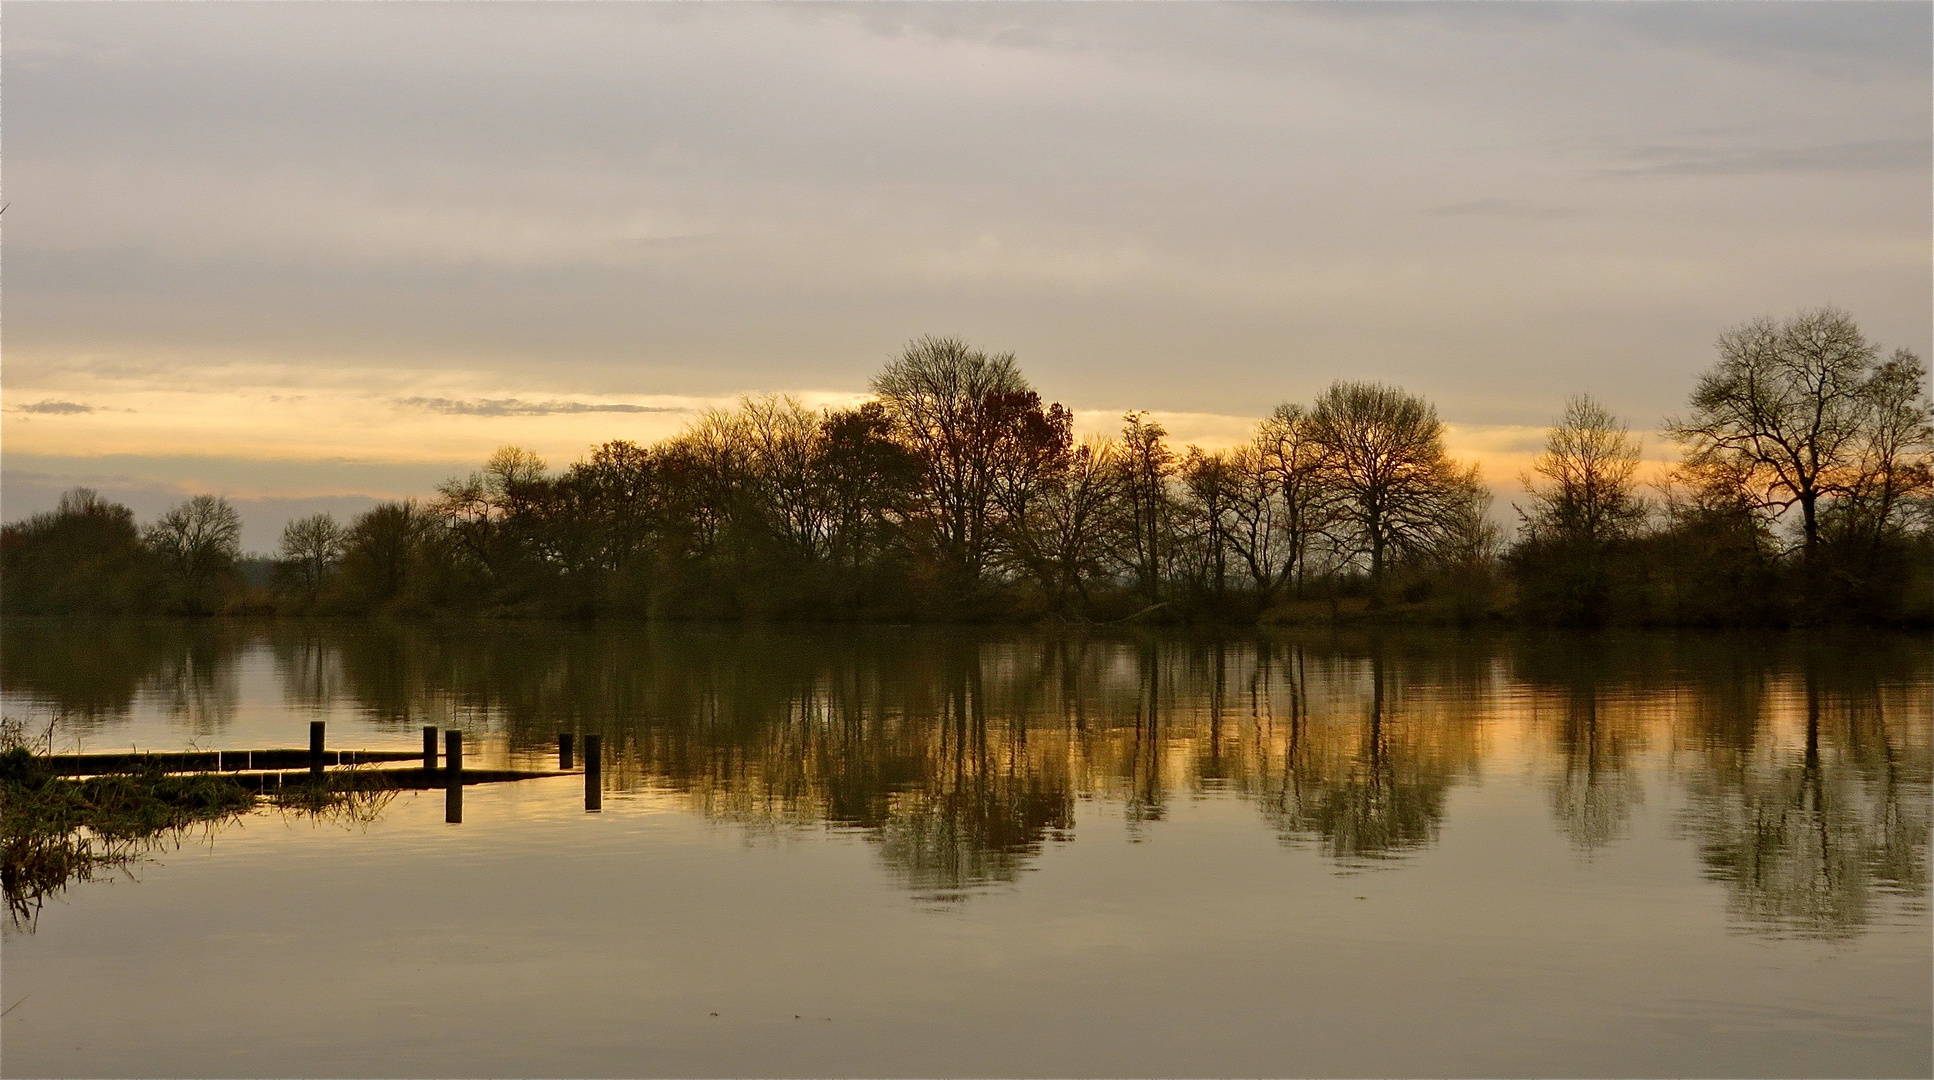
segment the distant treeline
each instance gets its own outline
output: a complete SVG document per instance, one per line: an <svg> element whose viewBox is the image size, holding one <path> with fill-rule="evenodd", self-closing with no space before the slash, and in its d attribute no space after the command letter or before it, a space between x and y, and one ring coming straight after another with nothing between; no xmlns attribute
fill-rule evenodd
<svg viewBox="0 0 1934 1080"><path fill-rule="evenodd" d="M345 525L324 514L289 523L271 575L251 584L239 571L239 516L224 499L198 495L141 530L128 509L76 488L54 510L5 529L1 603L8 614L612 615L671 619L1294 622L1333 619L1659 624L1934 623L1934 445L1923 360L1901 349L1884 359L1844 312L1829 308L1729 329L1684 413L1663 426L1684 455L1661 484L1639 483L1639 446L1624 423L1587 396L1571 399L1524 482L1515 538L1506 543L1476 468L1448 457L1435 408L1418 396L1380 384L1338 381L1309 404L1280 405L1242 446L1221 451L1171 447L1161 424L1131 412L1117 438L1075 440L1068 409L1041 401L1009 354L989 355L953 338L916 340L872 381L873 399L855 408L814 411L787 397L748 398L653 446L610 441L559 473L528 451L507 446L474 475L442 484L434 501L384 503Z"/></svg>

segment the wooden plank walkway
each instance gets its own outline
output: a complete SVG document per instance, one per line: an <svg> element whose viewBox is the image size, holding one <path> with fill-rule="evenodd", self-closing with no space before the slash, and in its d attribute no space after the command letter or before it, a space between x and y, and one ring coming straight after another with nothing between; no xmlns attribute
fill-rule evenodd
<svg viewBox="0 0 1934 1080"><path fill-rule="evenodd" d="M55 775L80 776L122 772L159 765L163 772L246 772L309 767L312 759L309 749L264 749L173 752L132 752L55 755L41 758ZM369 764L422 759L421 751L324 750L320 756L325 767Z"/></svg>
<svg viewBox="0 0 1934 1080"><path fill-rule="evenodd" d="M220 773L255 791L308 788L335 791L446 790L446 823L463 822L462 789L466 786L575 775L584 777L586 812L602 810L601 735L585 733L582 773L573 769L573 732L558 733L559 768L547 770L464 767L461 730L445 730L441 756L435 727L423 727L423 750L326 750L324 721L310 722L308 749L286 748L145 753L139 752L50 755L37 758L55 775L75 777L153 770L169 773ZM359 768L407 761L420 762L415 766Z"/></svg>
<svg viewBox="0 0 1934 1080"><path fill-rule="evenodd" d="M448 788L448 775L444 770L416 768L376 769L352 774L360 785L366 782L369 788L381 790L432 790ZM235 773L232 777L242 785L265 791L305 785L311 782L313 774L306 769L301 770ZM466 767L459 772L464 786L552 777L580 775L572 772L499 769L478 769ZM330 775L340 777L346 775L339 772Z"/></svg>

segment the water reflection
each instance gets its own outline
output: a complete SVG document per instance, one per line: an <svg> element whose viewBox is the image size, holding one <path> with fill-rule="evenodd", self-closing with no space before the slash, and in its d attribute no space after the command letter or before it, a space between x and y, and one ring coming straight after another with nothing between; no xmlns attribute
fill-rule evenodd
<svg viewBox="0 0 1934 1080"><path fill-rule="evenodd" d="M259 630L220 623L121 622L77 623L8 620L0 634L0 684L9 696L55 712L73 732L95 731L128 714L138 698L146 697L197 734L219 732L234 714L239 696L234 668L244 652L260 644Z"/></svg>
<svg viewBox="0 0 1934 1080"><path fill-rule="evenodd" d="M177 718L189 734L213 729L246 702L244 658L270 658L282 706L356 710L368 723L401 733L425 723L498 733L514 755L549 758L560 730L603 736L607 792L668 794L702 815L759 830L834 828L867 837L890 873L918 897L947 902L1019 877L1048 845L1069 841L1083 799L1117 809L1131 838L1158 837L1177 799L1245 799L1286 844L1317 850L1340 870L1399 864L1434 844L1458 789L1495 770L1528 770L1547 793L1553 825L1587 857L1626 843L1649 798L1679 807L1682 833L1745 927L1831 937L1856 932L1888 904L1917 905L1928 889L1930 660L1924 638L1873 636L1477 635L1417 634L1216 637L1173 634L1039 634L906 628L769 630L704 628L329 624L88 626L7 622L1 654L9 705L45 708L98 730L144 708Z"/></svg>
<svg viewBox="0 0 1934 1080"><path fill-rule="evenodd" d="M1561 636L1519 651L1516 675L1533 699L1535 712L1556 753L1547 782L1552 808L1562 832L1572 844L1588 854L1609 846L1625 836L1634 813L1644 804L1645 790L1636 764L1648 748L1647 710L1638 706L1656 693L1661 680L1649 656L1629 639L1606 639L1593 636Z"/></svg>
<svg viewBox="0 0 1934 1080"><path fill-rule="evenodd" d="M1874 666L1824 643L1808 643L1794 670L1778 671L1765 681L1765 709L1774 721L1748 730L1735 723L1712 724L1700 731L1703 766L1687 776L1692 805L1686 821L1709 875L1729 886L1734 913L1747 925L1805 936L1846 937L1867 923L1877 896L1923 897L1928 886L1929 782L1924 696L1905 697L1879 681ZM1760 730L1784 722L1799 729L1795 737L1768 742ZM1719 715L1710 707L1695 714L1709 720Z"/></svg>

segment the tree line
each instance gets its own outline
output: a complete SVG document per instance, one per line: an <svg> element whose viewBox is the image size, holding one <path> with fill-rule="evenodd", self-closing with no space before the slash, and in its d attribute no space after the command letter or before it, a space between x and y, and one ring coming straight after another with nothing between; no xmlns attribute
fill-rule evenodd
<svg viewBox="0 0 1934 1080"><path fill-rule="evenodd" d="M951 337L915 340L871 381L872 399L852 408L811 410L789 396L758 397L702 414L680 434L652 445L610 441L561 471L521 448L502 448L478 472L441 484L434 499L383 503L345 524L320 514L287 525L269 583L246 586L238 573L240 520L225 499L198 495L139 529L131 511L78 488L57 509L4 529L0 601L9 613L177 613L609 615L678 619L1289 622L1356 618L1464 623L1505 618L1560 624L1934 623L1934 445L1923 360L1902 349L1884 357L1843 311L1827 308L1728 329L1683 413L1663 425L1684 454L1661 482L1641 482L1639 443L1624 422L1587 395L1571 399L1526 476L1515 538L1506 541L1476 467L1450 458L1435 407L1418 395L1377 383L1338 381L1310 402L1279 405L1239 447L1177 447L1147 413L1128 413L1116 437L1075 439L1070 410L1042 400L1010 354L989 354Z"/></svg>

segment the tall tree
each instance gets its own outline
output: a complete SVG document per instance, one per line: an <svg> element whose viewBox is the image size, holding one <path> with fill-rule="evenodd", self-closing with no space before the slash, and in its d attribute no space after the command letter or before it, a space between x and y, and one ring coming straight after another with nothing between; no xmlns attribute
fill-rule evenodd
<svg viewBox="0 0 1934 1080"><path fill-rule="evenodd" d="M1564 414L1547 432L1545 448L1521 479L1529 495L1528 506L1517 508L1524 529L1511 554L1511 565L1518 579L1520 607L1535 618L1568 623L1597 623L1605 618L1612 600L1616 547L1639 533L1647 508L1635 490L1640 446L1621 421L1588 395L1570 397Z"/></svg>
<svg viewBox="0 0 1934 1080"><path fill-rule="evenodd" d="M658 460L653 450L625 440L614 440L595 447L590 456L572 465L559 482L583 519L578 526L585 535L589 563L605 573L618 572L649 552L662 520Z"/></svg>
<svg viewBox="0 0 1934 1080"><path fill-rule="evenodd" d="M1433 407L1417 396L1381 384L1339 381L1322 393L1309 415L1309 437L1324 451L1326 477L1338 496L1339 515L1355 555L1367 558L1371 583L1380 586L1392 556L1424 555L1469 523L1469 506L1478 489L1474 469L1460 471L1447 456L1442 443L1442 426Z"/></svg>
<svg viewBox="0 0 1934 1080"><path fill-rule="evenodd" d="M1530 496L1528 509L1519 508L1520 517L1530 535L1595 550L1609 542L1629 536L1643 521L1646 507L1637 494L1635 478L1641 448L1624 423L1587 394L1568 398L1565 414L1547 432L1544 451L1533 462L1531 473L1521 478Z"/></svg>
<svg viewBox="0 0 1934 1080"><path fill-rule="evenodd" d="M830 523L829 553L836 568L854 572L869 561L882 558L903 522L921 475L920 462L892 437L893 424L882 404L868 401L859 407L829 412L821 421L823 451L816 465L817 482L822 486Z"/></svg>
<svg viewBox="0 0 1934 1080"><path fill-rule="evenodd" d="M170 509L148 528L146 538L149 547L159 556L169 572L176 594L176 602L189 611L200 612L208 610L213 588L231 571L240 554L240 517L231 504L219 496L198 495Z"/></svg>
<svg viewBox="0 0 1934 1080"><path fill-rule="evenodd" d="M1053 608L1063 611L1076 602L1087 607L1089 582L1105 576L1110 534L1118 525L1119 448L1112 440L1088 438L1069 452L1066 465L1031 506L1026 528L1022 533L1029 545L1026 562L1035 567Z"/></svg>
<svg viewBox="0 0 1934 1080"><path fill-rule="evenodd" d="M1272 545L1276 559L1255 558L1259 586L1268 592L1290 582L1299 587L1304 583L1311 558L1337 517L1335 492L1329 476L1331 463L1325 446L1313 437L1310 412L1301 405L1286 403L1278 406L1259 426L1254 440L1258 495L1269 494L1274 505L1272 534L1281 538L1279 544ZM1274 570L1269 579L1260 575Z"/></svg>
<svg viewBox="0 0 1934 1080"><path fill-rule="evenodd" d="M1902 348L1876 367L1865 383L1868 412L1857 455L1842 485L1844 494L1833 509L1835 537L1872 557L1878 555L1889 541L1890 535L1905 526L1917 508L1924 517L1934 506L1934 425L1926 395L1928 369L1924 360ZM1919 522L1922 532L1934 526L1934 519Z"/></svg>
<svg viewBox="0 0 1934 1080"><path fill-rule="evenodd" d="M1177 468L1184 501L1182 508L1185 574L1195 592L1221 598L1228 586L1230 554L1239 550L1239 540L1248 530L1240 512L1244 504L1244 480L1256 474L1241 462L1244 452L1205 451L1190 445Z"/></svg>
<svg viewBox="0 0 1934 1080"><path fill-rule="evenodd" d="M322 513L287 522L283 530L279 554L309 604L315 603L325 581L336 569L342 557L346 535L345 531L330 513Z"/></svg>
<svg viewBox="0 0 1934 1080"><path fill-rule="evenodd" d="M1138 588L1148 602L1158 603L1174 557L1173 544L1175 501L1170 486L1175 470L1175 456L1166 443L1166 429L1141 411L1125 414L1117 461L1118 475L1116 490L1123 506L1122 521L1127 531L1119 539L1122 562L1130 569Z"/></svg>
<svg viewBox="0 0 1934 1080"><path fill-rule="evenodd" d="M485 578L494 582L502 575L507 551L501 535L507 521L530 511L546 473L545 463L534 451L509 445L498 448L482 470L460 480L453 478L438 487L439 499L429 507L428 514L441 522L467 560L482 571Z"/></svg>
<svg viewBox="0 0 1934 1080"><path fill-rule="evenodd" d="M342 580L350 602L369 612L399 606L415 606L422 601L434 539L449 534L438 529L436 518L417 507L412 500L380 504L359 516L347 530L341 568Z"/></svg>
<svg viewBox="0 0 1934 1080"><path fill-rule="evenodd" d="M1695 469L1726 468L1736 474L1753 501L1776 516L1797 507L1803 559L1810 572L1817 560L1824 503L1850 493L1882 408L1896 382L1878 362L1878 351L1844 310L1824 306L1779 322L1764 316L1723 332L1717 342L1721 360L1698 380L1687 415L1667 420L1667 434L1685 446L1685 464Z"/></svg>
<svg viewBox="0 0 1934 1080"><path fill-rule="evenodd" d="M997 521L1000 468L1004 448L1019 435L1016 422L1027 410L1014 408L1013 397L1033 393L1010 353L988 355L958 339L927 336L913 342L873 380L872 387L893 418L897 433L922 462L925 515L957 588L976 584L990 561Z"/></svg>
<svg viewBox="0 0 1934 1080"><path fill-rule="evenodd" d="M37 514L0 530L0 609L11 614L139 614L150 605L159 582L154 554L143 545L130 508L103 500L93 489L77 487L62 494L55 511Z"/></svg>

